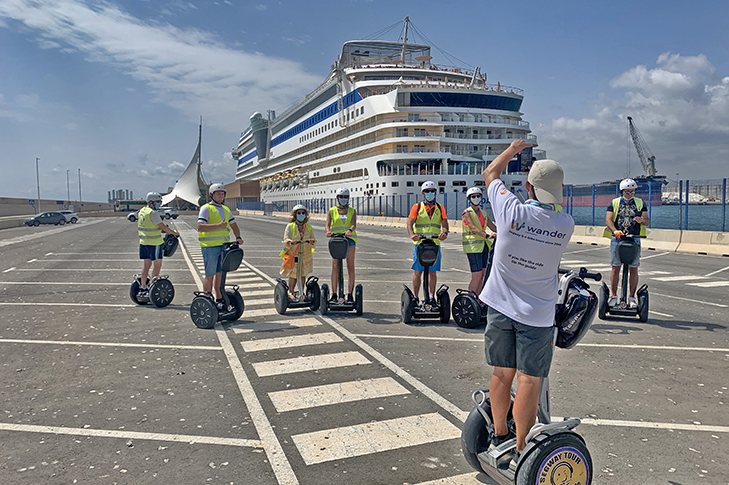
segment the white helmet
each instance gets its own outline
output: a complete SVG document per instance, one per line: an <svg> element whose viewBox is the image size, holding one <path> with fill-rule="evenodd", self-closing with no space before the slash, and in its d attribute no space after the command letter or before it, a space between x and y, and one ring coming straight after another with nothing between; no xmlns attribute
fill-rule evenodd
<svg viewBox="0 0 729 485"><path fill-rule="evenodd" d="M336 190L336 196L349 196L350 194L350 192L348 188L343 187Z"/></svg>
<svg viewBox="0 0 729 485"><path fill-rule="evenodd" d="M427 181L423 183L421 187L421 191L424 191L430 189L437 190L437 186L435 182L431 181Z"/></svg>
<svg viewBox="0 0 729 485"><path fill-rule="evenodd" d="M146 200L149 204L149 202L158 201L162 201L162 198L160 194L156 192L148 192L146 196Z"/></svg>
<svg viewBox="0 0 729 485"><path fill-rule="evenodd" d="M467 195L467 199L468 198L472 197L470 196L476 194L482 196L483 194L482 190L478 187L472 187L470 188L469 188L466 195Z"/></svg>
<svg viewBox="0 0 729 485"><path fill-rule="evenodd" d="M301 210L306 210L308 213L308 211L305 206L301 204L298 204L294 206L293 209L294 212Z"/></svg>
<svg viewBox="0 0 729 485"><path fill-rule="evenodd" d="M209 194L212 196L213 193L217 191L222 191L227 194L227 192L226 188L224 184L216 183L210 185L209 190Z"/></svg>
<svg viewBox="0 0 729 485"><path fill-rule="evenodd" d="M628 189L637 189L637 183L632 179L627 178L622 181L621 182L619 187L621 192L622 191Z"/></svg>

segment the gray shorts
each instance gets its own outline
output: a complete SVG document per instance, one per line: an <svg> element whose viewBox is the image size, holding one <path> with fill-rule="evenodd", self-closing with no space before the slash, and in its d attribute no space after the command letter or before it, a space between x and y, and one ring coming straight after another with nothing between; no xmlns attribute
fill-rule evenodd
<svg viewBox="0 0 729 485"><path fill-rule="evenodd" d="M214 276L218 273L222 273L222 264L223 244L218 246L206 247L202 247L201 250L203 257L205 273L206 277Z"/></svg>
<svg viewBox="0 0 729 485"><path fill-rule="evenodd" d="M611 239L610 249L611 257L611 265L615 267L615 266L619 267L623 265L622 264L619 259L617 253L617 246L619 241L614 235ZM632 268L636 268L640 266L641 246L640 239L633 239L638 245L639 249L638 254L635 263L628 266Z"/></svg>
<svg viewBox="0 0 729 485"><path fill-rule="evenodd" d="M519 323L495 310L489 307L487 315L487 324L485 334L485 350L486 360L488 364L495 367L514 368L526 375L537 377L547 377L550 369L554 346L555 327L535 327Z"/></svg>

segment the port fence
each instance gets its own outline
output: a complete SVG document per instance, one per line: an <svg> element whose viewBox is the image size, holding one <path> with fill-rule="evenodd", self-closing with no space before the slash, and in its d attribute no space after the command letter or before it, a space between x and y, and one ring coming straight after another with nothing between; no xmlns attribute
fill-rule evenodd
<svg viewBox="0 0 729 485"><path fill-rule="evenodd" d="M725 232L727 216L727 178L708 180L688 180L672 181L656 189L656 184L640 184L636 196L644 200L651 222L650 227L658 229L671 229L717 231ZM563 210L572 215L577 225L599 226L605 224L606 210L612 199L620 194L619 185L611 183L583 186L565 185L563 192ZM413 205L423 200L422 194L356 196L350 198L350 205L356 209L359 215L387 217L407 217ZM303 204L311 213L325 213L336 204L336 197L278 201L274 202L239 202L236 207L241 210L259 210L269 214L273 212L290 212L296 204ZM438 194L437 201L444 207L448 219L459 220L468 204L465 193L466 187L462 191ZM483 208L493 221L493 214L485 193ZM522 201L526 199L526 193L522 187L516 194Z"/></svg>

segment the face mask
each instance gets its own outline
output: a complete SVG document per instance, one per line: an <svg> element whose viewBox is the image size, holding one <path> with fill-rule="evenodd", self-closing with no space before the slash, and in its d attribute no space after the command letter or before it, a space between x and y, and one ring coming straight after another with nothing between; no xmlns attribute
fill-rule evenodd
<svg viewBox="0 0 729 485"><path fill-rule="evenodd" d="M338 200L339 204L343 206L347 206L349 202L349 199L343 198L338 198Z"/></svg>
<svg viewBox="0 0 729 485"><path fill-rule="evenodd" d="M469 200L471 200L471 204L476 205L480 205L481 201L481 197L473 197Z"/></svg>
<svg viewBox="0 0 729 485"><path fill-rule="evenodd" d="M158 210L161 208L162 204L160 203L155 203L154 207L157 211Z"/></svg>
<svg viewBox="0 0 729 485"><path fill-rule="evenodd" d="M427 192L429 193L425 193L425 200L429 202L431 202L435 200L436 194L431 192Z"/></svg>
<svg viewBox="0 0 729 485"><path fill-rule="evenodd" d="M306 214L297 214L296 217L299 222L304 222L306 219Z"/></svg>

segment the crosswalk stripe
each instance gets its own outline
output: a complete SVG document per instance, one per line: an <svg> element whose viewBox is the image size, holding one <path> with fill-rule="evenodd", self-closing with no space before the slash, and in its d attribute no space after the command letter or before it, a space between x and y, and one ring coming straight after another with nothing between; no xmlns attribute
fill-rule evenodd
<svg viewBox="0 0 729 485"><path fill-rule="evenodd" d="M325 332L321 333L265 339L240 342L245 352L249 352L303 346L342 342L342 339L333 332Z"/></svg>
<svg viewBox="0 0 729 485"><path fill-rule="evenodd" d="M370 364L372 362L359 352L352 351L329 354L308 356L255 363L251 364L259 377L265 377L275 375L279 375L318 370Z"/></svg>
<svg viewBox="0 0 729 485"><path fill-rule="evenodd" d="M274 303L274 302L273 298L266 298L262 299L245 299L244 302L246 307L255 306L270 305L271 307Z"/></svg>
<svg viewBox="0 0 729 485"><path fill-rule="evenodd" d="M575 265L579 265L586 264L586 261L574 260L564 260L560 262L560 265L570 265L568 266Z"/></svg>
<svg viewBox="0 0 729 485"><path fill-rule="evenodd" d="M695 286L704 288L719 287L729 286L729 281L713 281L711 282L701 282L687 283L687 285Z"/></svg>
<svg viewBox="0 0 729 485"><path fill-rule="evenodd" d="M291 436L305 463L309 465L375 453L446 440L460 438L461 432L459 428L437 413L432 413L367 423Z"/></svg>
<svg viewBox="0 0 729 485"><path fill-rule="evenodd" d="M246 283L238 285L241 289L263 288L270 288L269 284L263 281L256 283Z"/></svg>
<svg viewBox="0 0 729 485"><path fill-rule="evenodd" d="M475 485L484 483L475 478L480 474L476 472L469 473L455 476L447 477L417 484L414 485Z"/></svg>
<svg viewBox="0 0 729 485"><path fill-rule="evenodd" d="M246 291L243 295L245 298L255 296L268 296L273 297L273 290L269 286L268 290Z"/></svg>
<svg viewBox="0 0 729 485"><path fill-rule="evenodd" d="M246 319L246 318L266 316L272 315L276 315L278 314L275 309L271 308L272 309L263 309L257 310L245 311L242 318Z"/></svg>
<svg viewBox="0 0 729 485"><path fill-rule="evenodd" d="M683 276L676 276L660 277L656 277L650 278L656 281L668 282L677 281L687 281L704 279L708 278L705 276L693 275L685 275Z"/></svg>
<svg viewBox="0 0 729 485"><path fill-rule="evenodd" d="M641 271L640 274L642 276L661 275L668 275L672 274L671 272L654 270L652 271Z"/></svg>
<svg viewBox="0 0 729 485"><path fill-rule="evenodd" d="M278 412L283 412L301 409L317 407L400 395L411 393L396 381L388 376L383 378L365 379L340 383L271 392L269 396L274 406Z"/></svg>
<svg viewBox="0 0 729 485"><path fill-rule="evenodd" d="M244 324L240 327L232 327L234 333L241 333L262 332L275 330L292 329L308 326L317 326L323 324L315 318L300 318L298 319L291 319L287 321L270 322L266 321L248 324Z"/></svg>

